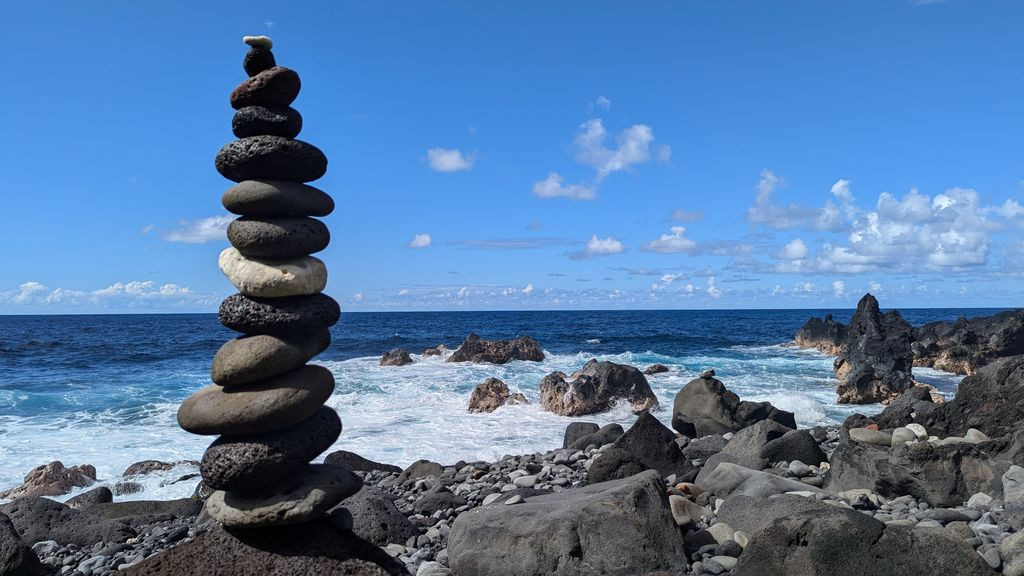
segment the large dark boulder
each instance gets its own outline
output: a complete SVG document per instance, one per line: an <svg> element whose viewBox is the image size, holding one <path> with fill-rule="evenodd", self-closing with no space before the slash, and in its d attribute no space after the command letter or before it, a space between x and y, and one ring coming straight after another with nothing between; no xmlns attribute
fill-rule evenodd
<svg viewBox="0 0 1024 576"><path fill-rule="evenodd" d="M914 329L914 342L912 346L915 366L924 366L960 374L973 374L981 367L1000 357L1024 354L1024 308L990 316L967 319L962 317L954 322L933 322Z"/></svg>
<svg viewBox="0 0 1024 576"><path fill-rule="evenodd" d="M20 498L0 506L0 512L8 516L23 540L33 543L46 540L53 540L62 545L73 544L84 547L91 546L99 542L123 542L136 535L135 531L127 525L120 522L105 519L92 514L72 509L65 505L45 498L34 498Z"/></svg>
<svg viewBox="0 0 1024 576"><path fill-rule="evenodd" d="M303 576L311 574L331 576L408 576L408 570L378 547L346 531L339 530L324 520L297 525L230 532L218 525L193 540L151 557L139 564L121 572L127 576L218 576L228 574L250 576L270 574L277 576Z"/></svg>
<svg viewBox="0 0 1024 576"><path fill-rule="evenodd" d="M938 445L922 442L890 448L851 440L847 429L841 429L839 443L830 460L830 470L826 477L826 486L830 491L837 492L858 488L868 489L886 497L895 497L908 494L926 501L933 506L951 507L960 505L979 491L995 496L1002 494L1001 477L1010 465L1008 461L993 458L990 441L980 444L962 443Z"/></svg>
<svg viewBox="0 0 1024 576"><path fill-rule="evenodd" d="M581 438L597 432L600 428L598 424L590 422L571 422L565 429L562 448L567 449L575 442Z"/></svg>
<svg viewBox="0 0 1024 576"><path fill-rule="evenodd" d="M568 446L569 449L576 450L584 450L591 445L599 447L615 442L624 432L622 426L616 423L611 423L602 427L595 432L578 437Z"/></svg>
<svg viewBox="0 0 1024 576"><path fill-rule="evenodd" d="M421 532L408 518L397 509L391 497L377 489L369 486L365 486L362 490L344 500L339 506L347 510L352 519L352 532L361 538L375 545L383 547L390 543L404 544L411 537L418 536Z"/></svg>
<svg viewBox="0 0 1024 576"><path fill-rule="evenodd" d="M113 494L109 487L101 486L82 493L65 501L66 505L73 509L83 509L97 504L113 502Z"/></svg>
<svg viewBox="0 0 1024 576"><path fill-rule="evenodd" d="M819 445L808 430L790 430L780 437L765 443L760 452L760 456L769 463L784 461L790 462L796 460L809 465L817 465L827 460L827 456L821 449Z"/></svg>
<svg viewBox="0 0 1024 576"><path fill-rule="evenodd" d="M504 364L512 360L541 361L545 358L539 343L527 336L519 337L513 340L486 340L475 334L470 334L458 349L448 358L446 362L466 362Z"/></svg>
<svg viewBox="0 0 1024 576"><path fill-rule="evenodd" d="M697 477L698 484L704 481L715 469L720 463L725 462L736 464L754 470L763 470L769 463L762 455L763 448L771 442L781 438L792 429L772 420L762 420L740 430L729 440L720 452L708 458Z"/></svg>
<svg viewBox="0 0 1024 576"><path fill-rule="evenodd" d="M426 478L431 476L438 477L444 472L445 467L438 463L423 459L413 463L401 472L397 480L400 483L410 480L414 480L422 478Z"/></svg>
<svg viewBox="0 0 1024 576"><path fill-rule="evenodd" d="M188 518L198 516L204 503L198 498L182 498L173 500L141 500L114 502L99 503L83 509L88 514L111 520L139 517Z"/></svg>
<svg viewBox="0 0 1024 576"><path fill-rule="evenodd" d="M338 450L327 455L324 460L324 464L337 465L344 465L355 471L371 472L372 471L380 471L396 473L401 473L403 470L399 467L394 465L376 462L365 458L355 453L343 450Z"/></svg>
<svg viewBox="0 0 1024 576"><path fill-rule="evenodd" d="M834 362L835 372L839 382L837 389L840 404L857 404L887 402L914 385L912 377L913 355L911 348L913 329L895 310L882 314L876 299L869 292L858 302L857 309L848 326L839 356Z"/></svg>
<svg viewBox="0 0 1024 576"><path fill-rule="evenodd" d="M592 483L599 483L627 478L650 469L642 462L639 457L626 450L620 449L613 446L602 451L598 457L594 459L588 471L588 480Z"/></svg>
<svg viewBox="0 0 1024 576"><path fill-rule="evenodd" d="M714 377L714 370L709 370L700 377L687 383L675 397L673 408L672 427L683 435L693 438L698 438L713 434L723 434L736 431L762 420L769 419L795 430L796 425L793 413L777 409L768 402L757 402L741 401L737 395L726 388L722 382Z"/></svg>
<svg viewBox="0 0 1024 576"><path fill-rule="evenodd" d="M812 317L799 329L794 338L794 342L798 347L816 349L831 355L838 355L846 336L846 326L834 320L831 314L827 314L824 319Z"/></svg>
<svg viewBox="0 0 1024 576"><path fill-rule="evenodd" d="M439 485L420 496L413 504L413 510L417 513L429 516L439 511L457 508L463 506L467 503L466 499L453 493L445 485Z"/></svg>
<svg viewBox="0 0 1024 576"><path fill-rule="evenodd" d="M687 565L681 535L672 517L662 480L655 471L647 471L632 477L530 498L518 505L478 507L459 515L453 524L448 542L449 561L453 573L480 576L519 574L571 575L612 574L639 574L661 570L677 570Z"/></svg>
<svg viewBox="0 0 1024 576"><path fill-rule="evenodd" d="M675 434L655 417L648 412L642 412L634 423L614 444L613 448L625 451L633 455L644 464L646 468L657 470L664 477L675 474L679 481L690 480L696 475L697 470L681 451L677 443Z"/></svg>
<svg viewBox="0 0 1024 576"><path fill-rule="evenodd" d="M960 576L987 576L995 573L968 543L940 528L914 528L907 526L889 526L861 512L821 504L815 508L780 518L764 530L752 535L733 572L734 576L773 576L783 574L791 576L812 576L826 574L833 576L916 576L922 574L935 574L938 567L943 574L956 574Z"/></svg>
<svg viewBox="0 0 1024 576"><path fill-rule="evenodd" d="M577 416L607 411L619 401L629 402L634 413L658 408L659 403L646 378L637 368L607 361L599 361L592 359L579 370L568 376L561 372L556 372L546 375L540 384L541 402L542 408L565 416Z"/></svg>
<svg viewBox="0 0 1024 576"><path fill-rule="evenodd" d="M41 576L44 572L38 557L34 551L22 540L10 519L5 514L0 514L0 574L7 576Z"/></svg>
<svg viewBox="0 0 1024 576"><path fill-rule="evenodd" d="M801 496L783 494L775 495L767 498L737 494L724 499L717 512L718 522L723 522L735 530L741 530L749 536L771 526L779 519L802 511L827 509L831 506L815 499Z"/></svg>

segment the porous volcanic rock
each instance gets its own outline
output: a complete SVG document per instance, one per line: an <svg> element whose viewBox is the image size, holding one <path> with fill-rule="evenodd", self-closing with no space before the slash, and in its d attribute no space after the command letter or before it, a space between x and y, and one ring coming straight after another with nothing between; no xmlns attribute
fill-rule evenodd
<svg viewBox="0 0 1024 576"><path fill-rule="evenodd" d="M518 337L512 340L486 340L475 334L470 334L458 349L448 358L446 362L467 362L504 364L512 360L541 361L545 358L539 343L527 336Z"/></svg>
<svg viewBox="0 0 1024 576"><path fill-rule="evenodd" d="M285 180L303 183L317 180L327 172L327 158L320 149L313 145L303 141L268 135L261 135L242 138L229 143L219 151L215 160L215 166L219 173L228 179L238 183L247 180Z"/></svg>
<svg viewBox="0 0 1024 576"><path fill-rule="evenodd" d="M296 259L325 249L330 242L330 234L325 224L318 220L306 217L266 218L241 217L231 222L227 230L228 239L238 252L249 258L259 259L280 260Z"/></svg>
<svg viewBox="0 0 1024 576"><path fill-rule="evenodd" d="M526 403L526 397L520 393L511 393L508 387L502 380L495 378L489 378L475 387L470 396L468 408L470 412L492 412L505 404L519 404Z"/></svg>
<svg viewBox="0 0 1024 576"><path fill-rule="evenodd" d="M91 546L99 542L122 542L137 535L132 528L120 522L99 518L91 514L73 509L63 504L41 497L17 498L8 504L0 505L0 513L7 515L24 541L33 543L46 540L53 540L62 545L73 544L84 547Z"/></svg>
<svg viewBox="0 0 1024 576"><path fill-rule="evenodd" d="M914 329L914 341L912 345L915 366L924 366L955 373L969 375L998 358L1024 354L1024 309L1003 312L990 316L967 319L962 317L954 322L933 322Z"/></svg>
<svg viewBox="0 0 1024 576"><path fill-rule="evenodd" d="M290 69L276 66L261 71L244 81L231 92L230 101L232 108L237 110L249 106L262 106L274 108L286 108L295 100L301 88L301 82L297 73Z"/></svg>
<svg viewBox="0 0 1024 576"><path fill-rule="evenodd" d="M839 380L837 391L840 403L853 404L888 402L915 384L912 377L913 353L911 347L913 329L895 310L882 314L876 299L869 292L858 302L857 309L850 323L838 357L834 363L836 375Z"/></svg>
<svg viewBox="0 0 1024 576"><path fill-rule="evenodd" d="M813 348L831 355L838 355L845 339L847 330L845 325L834 320L831 314L827 314L823 319L813 317L808 320L795 335L794 341L796 345L802 348Z"/></svg>
<svg viewBox="0 0 1024 576"><path fill-rule="evenodd" d="M568 376L561 372L555 372L548 375L540 382L541 406L545 409L564 416L577 416L607 411L619 401L628 402L635 413L658 408L659 403L644 375L635 367L592 359L579 370Z"/></svg>
<svg viewBox="0 0 1024 576"><path fill-rule="evenodd" d="M394 348L383 355L379 361L379 365L384 366L402 366L412 364L413 361L410 355L406 350L399 348Z"/></svg>
<svg viewBox="0 0 1024 576"><path fill-rule="evenodd" d="M239 138L261 135L267 135L280 136L286 138L294 138L300 133L302 126L302 118L298 111L292 108L271 108L263 106L247 106L238 110L232 120L232 130L234 135Z"/></svg>
<svg viewBox="0 0 1024 576"><path fill-rule="evenodd" d="M340 307L334 299L321 293L312 295L275 298L262 298L248 297L242 294L234 294L222 301L219 311L219 319L222 324L230 329L249 334L262 334L293 335L297 333L306 333L334 326L340 317Z"/></svg>
<svg viewBox="0 0 1024 576"><path fill-rule="evenodd" d="M54 461L47 464L36 467L27 474L22 485L0 492L0 499L12 499L21 497L54 496L66 494L73 488L89 486L96 481L96 469L91 465L73 466L69 468L65 467L61 461Z"/></svg>
<svg viewBox="0 0 1024 576"><path fill-rule="evenodd" d="M714 377L713 371L711 373L691 381L685 385L675 397L673 407L672 427L680 433L691 438L698 438L714 434L722 434L739 430L762 420L773 420L792 429L796 428L795 419L793 413L778 409L767 402L757 402L741 401L737 395L726 388L722 382Z"/></svg>

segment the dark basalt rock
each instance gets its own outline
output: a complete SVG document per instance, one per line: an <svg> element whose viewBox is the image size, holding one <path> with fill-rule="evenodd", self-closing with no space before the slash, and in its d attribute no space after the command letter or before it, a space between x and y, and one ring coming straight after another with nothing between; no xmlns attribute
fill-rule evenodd
<svg viewBox="0 0 1024 576"><path fill-rule="evenodd" d="M337 465L344 465L354 471L361 471L365 472L378 471L401 473L402 469L398 466L376 462L365 458L355 453L343 450L338 450L327 455L324 460L324 464Z"/></svg>
<svg viewBox="0 0 1024 576"><path fill-rule="evenodd" d="M230 96L230 104L235 110L250 106L264 106L274 108L285 108L290 106L297 96L301 88L301 82L297 73L290 69L276 66L257 73L240 84L233 90Z"/></svg>
<svg viewBox="0 0 1024 576"><path fill-rule="evenodd" d="M492 412L505 404L523 404L527 403L525 396L520 393L511 393L508 387L502 380L495 378L488 378L482 383L477 385L471 393L468 408L469 412Z"/></svg>
<svg viewBox="0 0 1024 576"><path fill-rule="evenodd" d="M365 486L362 490L346 499L338 506L348 511L352 519L352 532L358 537L378 546L385 547L390 543L403 544L411 537L420 536L420 530L403 514L396 507L391 496L371 486Z"/></svg>
<svg viewBox="0 0 1024 576"><path fill-rule="evenodd" d="M845 339L847 330L845 325L834 320L831 314L827 314L823 320L815 317L810 318L796 334L794 340L796 345L802 348L810 348L817 349L827 354L838 355Z"/></svg>
<svg viewBox="0 0 1024 576"><path fill-rule="evenodd" d="M555 372L546 376L540 384L541 405L544 409L566 416L577 416L606 411L620 401L629 402L634 413L657 408L659 404L644 375L635 367L592 359L581 369L569 376L561 372Z"/></svg>
<svg viewBox="0 0 1024 576"><path fill-rule="evenodd" d="M253 576L272 574L276 576L306 576L312 574L330 576L408 576L408 570L378 547L346 531L341 531L325 520L304 524L280 527L229 531L218 525L193 540L151 557L139 564L120 572L128 576L222 576L226 574Z"/></svg>
<svg viewBox="0 0 1024 576"><path fill-rule="evenodd" d="M285 180L297 182L309 182L324 176L327 168L327 158L317 147L303 141L268 135L246 137L229 143L218 152L215 162L215 167L225 178L237 182L248 180Z"/></svg>
<svg viewBox="0 0 1024 576"><path fill-rule="evenodd" d="M292 108L270 108L262 106L247 106L237 111L232 120L232 130L234 135L239 138L263 135L279 136L285 138L294 138L301 132L302 124L302 118L299 112Z"/></svg>
<svg viewBox="0 0 1024 576"><path fill-rule="evenodd" d="M326 193L312 186L283 180L246 180L225 191L222 197L222 204L230 212L244 216L257 217L308 216L326 216L334 210L335 205L333 199Z"/></svg>
<svg viewBox="0 0 1024 576"><path fill-rule="evenodd" d="M276 60L270 48L259 46L252 46L243 59L243 67L248 76L252 77L264 71L276 67Z"/></svg>
<svg viewBox="0 0 1024 576"><path fill-rule="evenodd" d="M1024 354L1024 308L988 316L968 319L962 317L954 322L933 322L914 329L914 341L912 345L915 366L924 366L955 373L969 375L998 358Z"/></svg>
<svg viewBox="0 0 1024 576"><path fill-rule="evenodd" d="M914 385L912 377L913 353L911 347L913 329L896 310L881 314L877 300L870 294L866 294L858 303L857 310L848 326L839 356L834 363L836 375L839 380L837 390L840 403L851 404L887 402Z"/></svg>
<svg viewBox="0 0 1024 576"><path fill-rule="evenodd" d="M65 505L45 498L31 497L33 498L18 498L7 504L0 505L0 512L8 516L23 540L34 543L46 540L53 540L62 545L73 544L84 547L90 547L99 542L122 542L136 535L135 531L123 523L99 518L91 514L72 509Z"/></svg>
<svg viewBox="0 0 1024 576"><path fill-rule="evenodd" d="M202 458L201 473L204 481L214 489L243 492L259 489L284 477L307 464L336 441L342 430L341 420L332 408L322 406L312 416L290 427L263 434L253 434L241 436L223 436L210 445Z"/></svg>
<svg viewBox="0 0 1024 576"><path fill-rule="evenodd" d="M661 364L653 364L644 369L643 373L646 375L652 375L661 373L665 373L669 372L669 368Z"/></svg>
<svg viewBox="0 0 1024 576"><path fill-rule="evenodd" d="M249 334L265 334L286 335L320 330L334 325L340 317L340 308L336 301L324 294L276 298L262 298L248 297L241 294L234 294L222 301L219 311L220 322L230 329Z"/></svg>
<svg viewBox="0 0 1024 576"><path fill-rule="evenodd" d="M214 358L211 370L211 380L215 383L226 386L239 385L274 376L301 367L312 358L327 348L330 342L330 333L326 328L307 334L298 334L287 337L268 335L245 336L228 341L220 348Z"/></svg>
<svg viewBox="0 0 1024 576"><path fill-rule="evenodd" d="M0 492L0 499L12 499L22 497L53 496L66 494L74 488L89 486L96 480L96 469L91 465L85 465L66 467L59 461L55 461L36 467L27 474L22 485Z"/></svg>
<svg viewBox="0 0 1024 576"><path fill-rule="evenodd" d="M597 423L587 422L573 422L568 424L564 432L562 449L566 449L573 445L580 438L596 433L600 428Z"/></svg>
<svg viewBox="0 0 1024 576"><path fill-rule="evenodd" d="M604 426L592 433L581 436L574 440L568 447L573 450L585 450L588 446L593 445L599 447L614 443L617 439L623 435L624 431L623 427L615 422Z"/></svg>
<svg viewBox="0 0 1024 576"><path fill-rule="evenodd" d="M243 217L235 220L229 224L227 231L228 240L241 254L249 258L266 259L288 259L300 257L323 250L329 244L330 236L328 229L321 221L306 217L295 218L255 219L248 217Z"/></svg>
<svg viewBox="0 0 1024 576"><path fill-rule="evenodd" d="M793 413L777 409L768 402L758 403L740 400L736 394L730 391L711 374L695 379L686 384L675 397L673 409L672 427L683 435L693 438L698 438L714 434L722 434L736 431L763 420L773 420L792 429L796 428L795 419Z"/></svg>
<svg viewBox="0 0 1024 576"><path fill-rule="evenodd" d="M379 361L379 365L384 366L402 366L412 364L413 361L410 355L406 350L399 348L394 348L383 355Z"/></svg>
<svg viewBox="0 0 1024 576"><path fill-rule="evenodd" d="M448 358L446 362L467 362L503 364L513 360L540 361L544 360L544 354L538 343L530 337L519 337L513 340L486 340L475 334L470 334L458 349Z"/></svg>
<svg viewBox="0 0 1024 576"><path fill-rule="evenodd" d="M696 476L697 471L689 460L681 452L677 443L675 434L648 412L642 412L634 424L614 443L613 448L625 451L639 459L647 469L656 469L663 478L675 474L678 481L690 481Z"/></svg>
<svg viewBox="0 0 1024 576"><path fill-rule="evenodd" d="M458 508L466 504L466 499L451 492L444 485L440 485L427 492L413 503L413 510L417 513L427 516L431 515L440 510L445 510L449 508Z"/></svg>
<svg viewBox="0 0 1024 576"><path fill-rule="evenodd" d="M328 369L315 365L308 365L303 368L253 383L249 386L226 388L216 385L204 387L187 398L180 406L177 416L179 425L188 432L201 435L231 435L254 434L287 428L300 422L315 413L330 396L334 388L334 377Z"/></svg>
<svg viewBox="0 0 1024 576"><path fill-rule="evenodd" d="M638 457L626 450L613 446L604 451L594 460L588 471L588 480L592 483L598 483L627 478L649 469Z"/></svg>
<svg viewBox="0 0 1024 576"><path fill-rule="evenodd" d="M42 576L44 572L38 556L21 538L11 520L5 514L0 514L0 574L7 576Z"/></svg>
<svg viewBox="0 0 1024 576"><path fill-rule="evenodd" d="M402 483L408 480L413 480L433 476L439 478L444 471L445 467L438 463L423 459L413 462L409 467L402 471L398 478L398 483Z"/></svg>
<svg viewBox="0 0 1024 576"><path fill-rule="evenodd" d="M87 508L96 504L108 503L113 501L113 494L109 488L105 486L101 486L85 492L69 499L64 503L69 507L73 509L79 510Z"/></svg>
<svg viewBox="0 0 1024 576"><path fill-rule="evenodd" d="M170 519L195 517L201 512L202 502L199 498L183 498L172 500L140 500L102 503L91 506L85 509L87 513L104 519L130 522L134 519L160 517Z"/></svg>
<svg viewBox="0 0 1024 576"><path fill-rule="evenodd" d="M766 442L759 455L769 463L798 460L809 465L817 465L828 460L826 456L808 430L793 430L786 432L782 437Z"/></svg>

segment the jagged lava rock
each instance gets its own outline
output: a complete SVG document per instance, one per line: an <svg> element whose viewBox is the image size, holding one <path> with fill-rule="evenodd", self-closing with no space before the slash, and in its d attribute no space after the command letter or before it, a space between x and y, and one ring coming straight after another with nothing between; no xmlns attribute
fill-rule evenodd
<svg viewBox="0 0 1024 576"><path fill-rule="evenodd" d="M248 180L285 180L304 183L319 179L326 173L328 161L323 152L313 145L303 141L268 135L262 135L238 139L225 145L218 153L215 160L215 166L219 173L228 179L237 182Z"/></svg>
<svg viewBox="0 0 1024 576"><path fill-rule="evenodd" d="M178 423L184 429L194 434L207 435L231 435L254 434L282 429L296 424L312 415L330 396L334 388L334 377L328 369L315 365L307 365L302 368L240 387L225 388L218 385L211 385L203 388L186 398L178 410Z"/></svg>
<svg viewBox="0 0 1024 576"><path fill-rule="evenodd" d="M546 376L540 383L541 406L545 409L564 416L577 416L606 411L620 401L629 402L634 413L658 408L659 403L644 375L635 367L592 359L579 370L568 377L563 372L555 372Z"/></svg>
<svg viewBox="0 0 1024 576"><path fill-rule="evenodd" d="M25 476L23 484L0 493L0 499L12 499L21 497L54 496L66 494L73 488L89 486L96 481L96 469L91 465L73 466L69 468L65 467L61 461L54 461L47 464L36 467Z"/></svg>
<svg viewBox="0 0 1024 576"><path fill-rule="evenodd" d="M962 317L954 322L933 322L914 329L914 341L912 345L915 366L924 366L960 374L973 374L980 368L998 358L1024 354L1024 308L988 316L968 319Z"/></svg>
<svg viewBox="0 0 1024 576"><path fill-rule="evenodd" d="M292 108L270 108L263 106L247 106L237 111L232 120L232 130L234 135L239 138L262 135L270 135L288 138L294 138L300 133L302 126L302 118L299 112Z"/></svg>
<svg viewBox="0 0 1024 576"><path fill-rule="evenodd" d="M410 355L406 350L399 348L394 348L383 355L379 362L379 366L402 366L412 364L413 361Z"/></svg>
<svg viewBox="0 0 1024 576"><path fill-rule="evenodd" d="M836 375L839 380L837 390L840 403L849 404L887 402L914 385L912 377L913 353L911 347L913 335L912 327L895 310L882 314L876 299L869 292L858 302L857 309L851 320L839 355L834 364Z"/></svg>
<svg viewBox="0 0 1024 576"><path fill-rule="evenodd" d="M261 71L239 84L232 92L230 96L231 107L237 110L249 106L263 106L273 108L286 108L290 106L297 96L301 88L301 82L297 73L290 69L276 66Z"/></svg>
<svg viewBox="0 0 1024 576"><path fill-rule="evenodd" d="M214 383L226 386L239 385L278 375L300 367L330 345L330 333L326 328L303 334L297 334L285 337L263 334L242 337L230 340L221 346L214 358L211 370L211 379Z"/></svg>
<svg viewBox="0 0 1024 576"><path fill-rule="evenodd" d="M254 217L315 216L325 216L334 211L335 203L330 196L317 188L304 184L282 180L245 180L226 190L222 196L222 205L229 211L238 215Z"/></svg>
<svg viewBox="0 0 1024 576"><path fill-rule="evenodd" d="M846 336L846 326L834 320L831 314L827 314L823 320L815 317L810 318L796 334L794 340L795 344L802 348L813 348L831 355L838 355Z"/></svg>
<svg viewBox="0 0 1024 576"><path fill-rule="evenodd" d="M683 435L694 438L737 431L762 420L770 419L795 430L796 426L793 413L777 409L768 402L758 402L740 401L739 397L724 386L712 373L708 376L695 379L686 384L675 397L673 407L672 427Z"/></svg>
<svg viewBox="0 0 1024 576"><path fill-rule="evenodd" d="M209 446L204 454L201 465L202 478L210 488L229 491L250 491L257 490L287 476L297 469L302 468L314 458L333 444L341 434L343 424L334 409L322 405L312 416L290 427L266 433L235 436L222 436Z"/></svg>
<svg viewBox="0 0 1024 576"><path fill-rule="evenodd" d="M276 260L247 258L234 248L226 248L219 257L219 267L232 284L244 295L255 297L280 297L309 295L322 292L327 284L327 271L324 262L311 256L285 260Z"/></svg>
<svg viewBox="0 0 1024 576"><path fill-rule="evenodd" d="M219 311L219 319L222 324L230 329L249 334L263 334L290 335L315 331L333 326L340 317L340 308L336 301L323 293L313 295L263 299L248 297L242 294L235 294L222 301Z"/></svg>
<svg viewBox="0 0 1024 576"><path fill-rule="evenodd" d="M545 358L539 343L527 336L521 337L511 340L486 340L475 334L470 334L458 349L448 358L446 362L466 362L504 364L512 360L541 361Z"/></svg>
<svg viewBox="0 0 1024 576"><path fill-rule="evenodd" d="M482 383L477 385L471 393L468 409L471 412L491 412L506 404L518 404L527 403L524 395L520 393L512 394L507 386L502 380L495 378L488 378Z"/></svg>
<svg viewBox="0 0 1024 576"><path fill-rule="evenodd" d="M231 222L228 227L227 236L232 245L243 255L249 258L282 260L299 258L325 249L330 241L330 234L325 224L318 220L306 217L272 218L261 218L241 217Z"/></svg>
<svg viewBox="0 0 1024 576"><path fill-rule="evenodd" d="M390 543L403 544L411 537L420 536L420 530L403 514L396 507L391 496L371 486L367 486L343 501L337 507L346 509L352 518L352 532L357 536L375 545L383 547Z"/></svg>

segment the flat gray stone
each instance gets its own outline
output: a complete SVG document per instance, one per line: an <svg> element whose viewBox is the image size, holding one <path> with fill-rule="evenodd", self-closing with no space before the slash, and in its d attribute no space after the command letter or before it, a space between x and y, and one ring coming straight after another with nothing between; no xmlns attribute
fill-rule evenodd
<svg viewBox="0 0 1024 576"><path fill-rule="evenodd" d="M335 203L329 195L318 188L304 184L283 180L245 180L226 190L222 196L222 204L230 212L243 216L266 217L299 216L325 216L334 211Z"/></svg>
<svg viewBox="0 0 1024 576"><path fill-rule="evenodd" d="M215 355L211 370L211 379L214 383L226 386L245 384L278 375L300 367L330 345L330 333L326 328L306 334L297 334L293 336L256 335L237 338L224 343Z"/></svg>
<svg viewBox="0 0 1024 576"><path fill-rule="evenodd" d="M850 428L849 433L850 439L860 443L864 443L887 447L890 447L892 443L892 436L883 432L866 428Z"/></svg>

